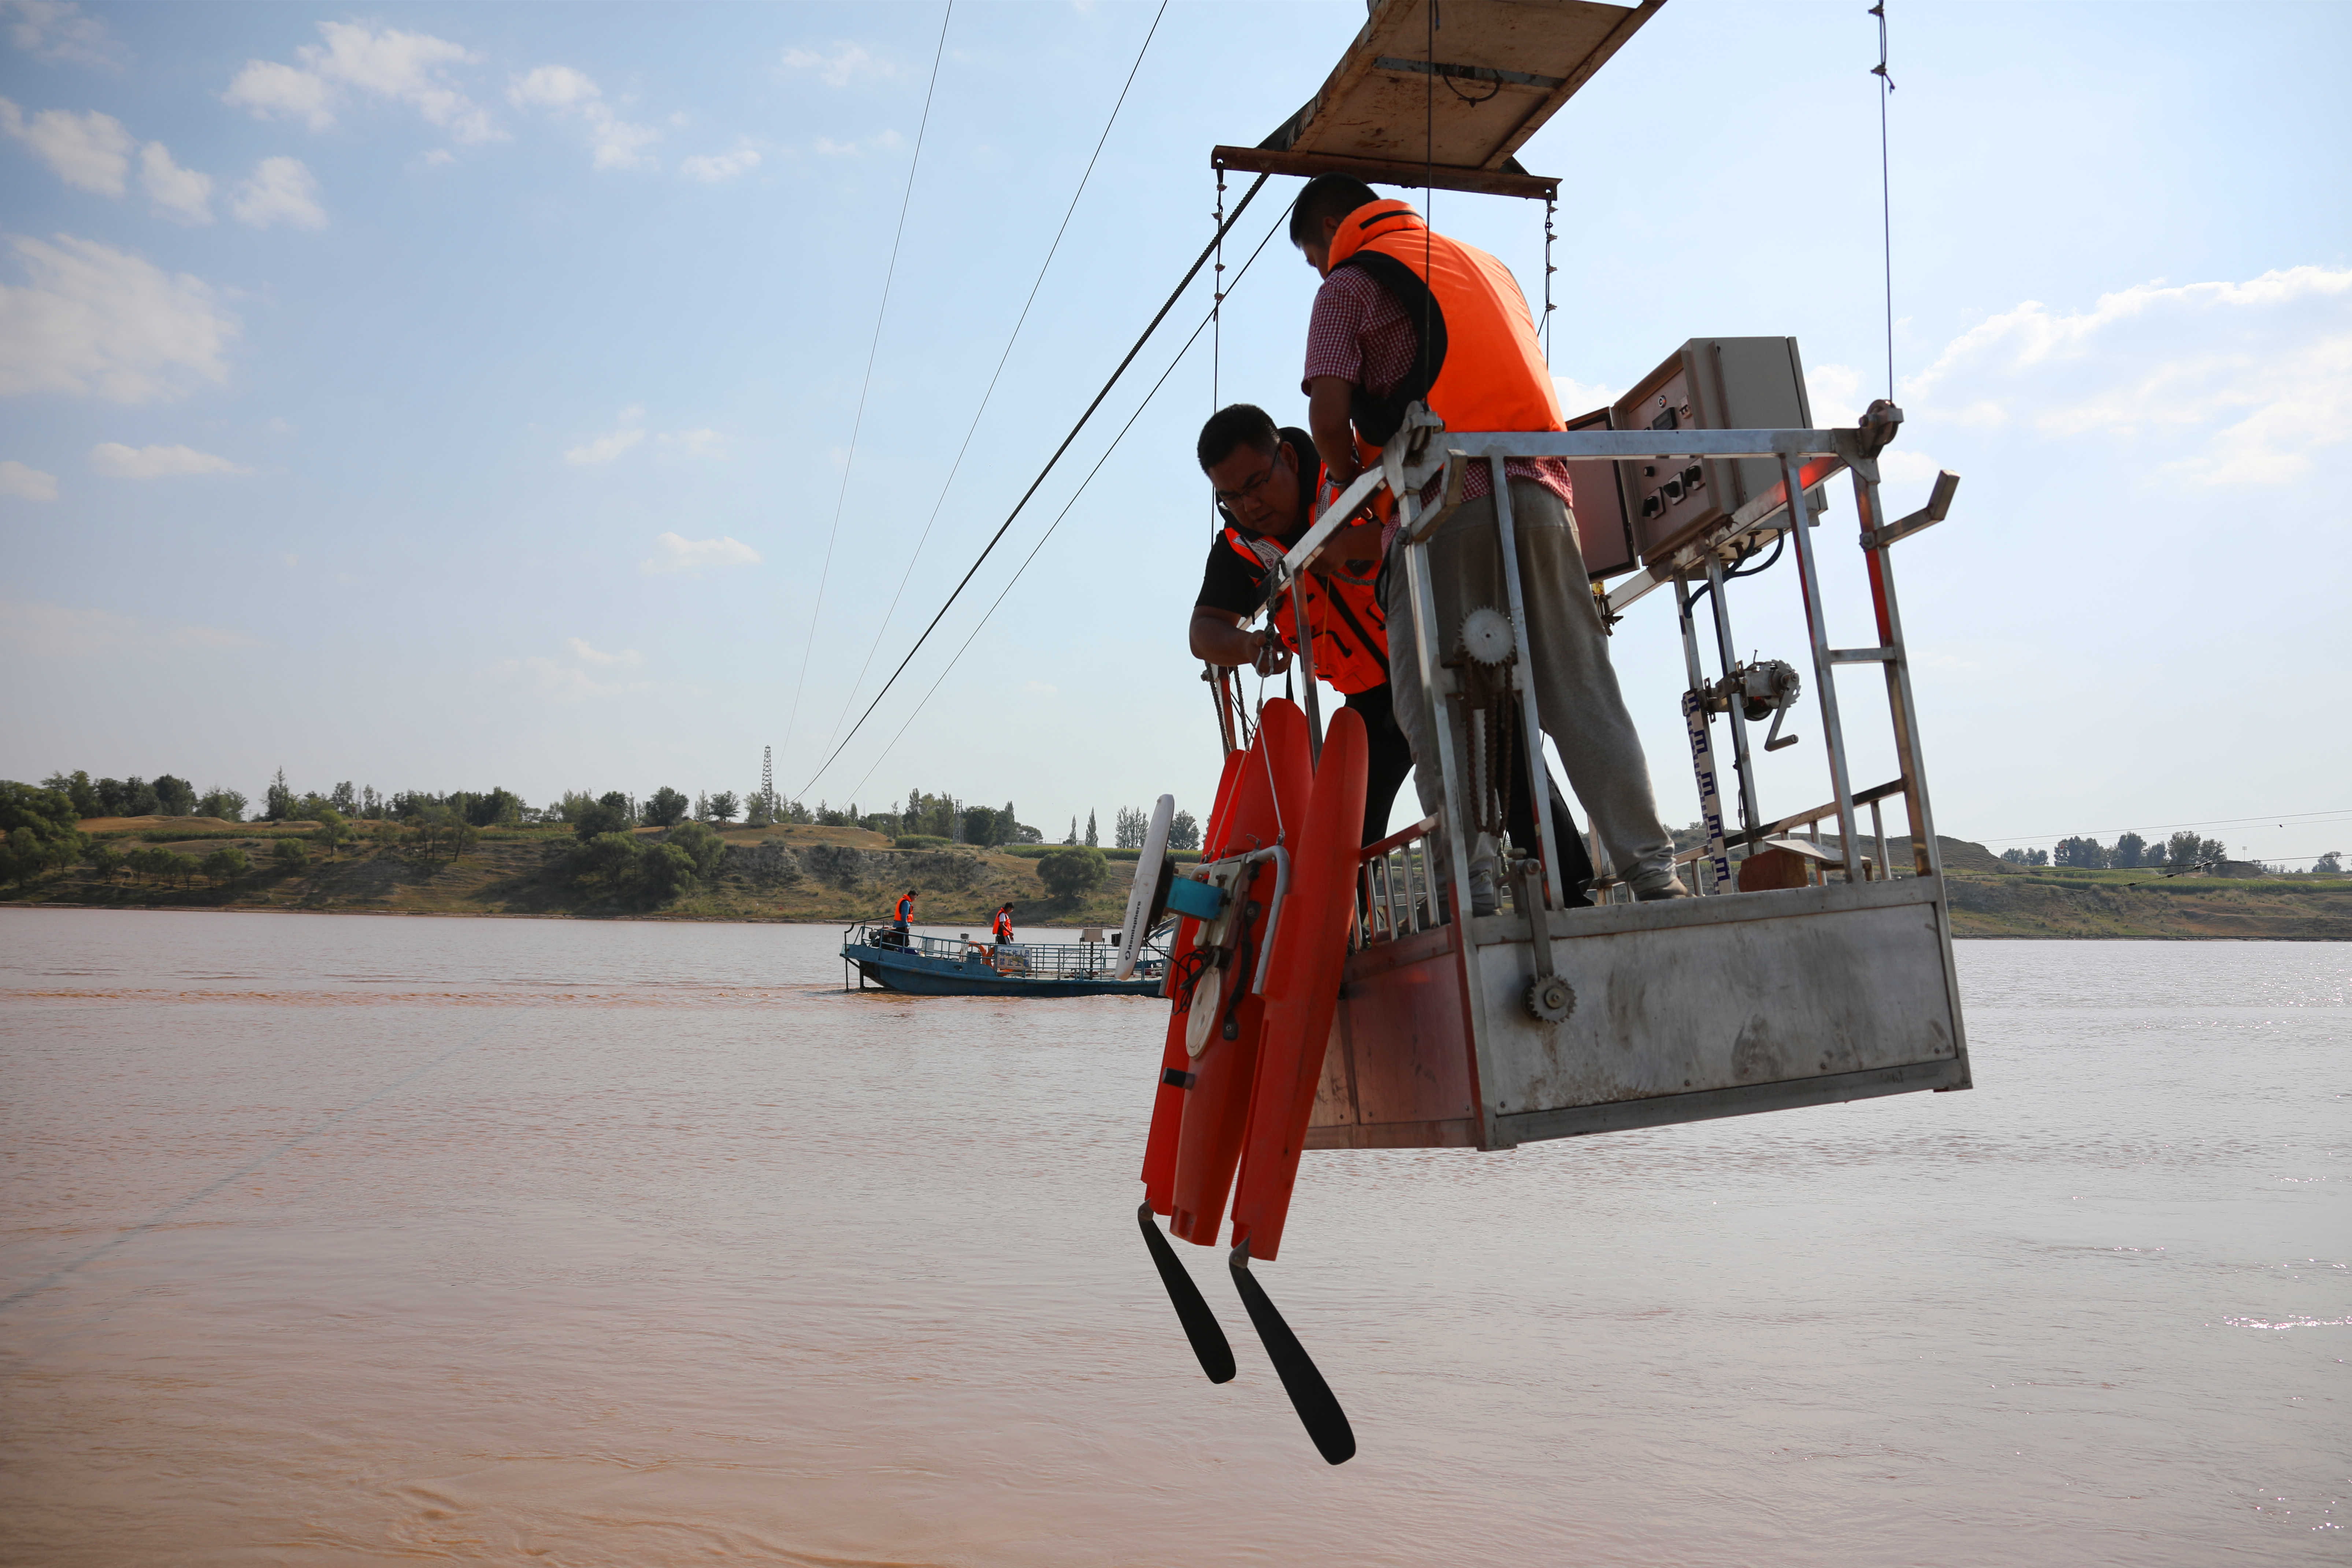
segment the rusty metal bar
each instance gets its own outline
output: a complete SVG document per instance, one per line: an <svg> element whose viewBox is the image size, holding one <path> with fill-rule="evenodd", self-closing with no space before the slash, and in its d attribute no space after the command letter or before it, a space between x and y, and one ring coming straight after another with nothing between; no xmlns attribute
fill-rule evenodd
<svg viewBox="0 0 2352 1568"><path fill-rule="evenodd" d="M1349 174L1370 184L1430 188L1526 198L1556 199L1560 183L1559 177L1426 164L1420 162L1381 160L1330 153L1299 153L1221 144L1212 149L1213 166L1250 173L1309 177L1328 173Z"/></svg>

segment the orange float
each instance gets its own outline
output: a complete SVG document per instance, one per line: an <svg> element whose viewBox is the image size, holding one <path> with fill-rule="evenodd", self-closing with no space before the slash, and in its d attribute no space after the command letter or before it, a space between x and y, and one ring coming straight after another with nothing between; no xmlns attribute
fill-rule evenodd
<svg viewBox="0 0 2352 1568"><path fill-rule="evenodd" d="M1246 1131L1265 997L1255 988L1281 873L1278 861L1269 857L1249 866L1231 895L1243 902L1216 963L1199 964L1197 931L1181 965L1171 958L1171 972L1180 987L1189 976L1191 988L1177 994L1146 1163L1147 1201L1170 1218L1170 1234L1205 1246L1215 1243ZM1278 698L1264 704L1258 731L1213 817L1216 837L1208 844L1207 859L1220 860L1279 847L1302 826L1314 783L1306 718L1295 703ZM1175 1152L1162 1207L1155 1176L1171 1142Z"/></svg>
<svg viewBox="0 0 2352 1568"><path fill-rule="evenodd" d="M1303 828L1296 834L1291 884L1268 967L1254 1089L1232 1212L1234 1245L1255 1260L1271 1261L1276 1256L1333 1026L1354 910L1368 768L1368 734L1360 714L1342 708L1326 736Z"/></svg>

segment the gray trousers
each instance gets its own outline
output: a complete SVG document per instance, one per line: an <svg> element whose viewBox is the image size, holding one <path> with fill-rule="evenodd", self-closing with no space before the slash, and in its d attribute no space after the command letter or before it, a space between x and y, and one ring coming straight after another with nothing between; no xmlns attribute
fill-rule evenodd
<svg viewBox="0 0 2352 1568"><path fill-rule="evenodd" d="M1558 496L1536 482L1515 479L1508 484L1539 723L1557 746L1570 784L1621 877L1643 891L1660 887L1672 878L1672 841L1658 817L1646 761L1609 658L1607 636L1592 598L1571 516ZM1440 528L1426 552L1436 613L1433 666L1451 655L1465 615L1483 605L1507 613L1508 601L1492 495L1466 502ZM1428 706L1423 696L1401 533L1388 571L1386 614L1395 713L1415 756L1415 781L1425 816L1440 810L1443 795ZM1467 755L1467 738L1457 711L1451 719L1457 767Z"/></svg>

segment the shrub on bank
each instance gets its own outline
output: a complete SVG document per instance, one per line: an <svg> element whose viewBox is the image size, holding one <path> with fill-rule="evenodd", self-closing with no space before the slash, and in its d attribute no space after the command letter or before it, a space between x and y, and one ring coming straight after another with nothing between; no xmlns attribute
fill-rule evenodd
<svg viewBox="0 0 2352 1568"><path fill-rule="evenodd" d="M1108 880L1108 862L1099 848L1066 846L1058 847L1038 859L1037 873L1041 881L1055 899L1066 903L1076 901Z"/></svg>

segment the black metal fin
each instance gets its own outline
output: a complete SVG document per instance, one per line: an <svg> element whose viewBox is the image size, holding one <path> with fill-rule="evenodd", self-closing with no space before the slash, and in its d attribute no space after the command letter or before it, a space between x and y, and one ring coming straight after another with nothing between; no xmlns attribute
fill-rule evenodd
<svg viewBox="0 0 2352 1568"><path fill-rule="evenodd" d="M1349 1419L1317 1367L1247 1267L1246 1253L1236 1247L1230 1269L1254 1325L1303 1425L1322 1457L1331 1465L1338 1466L1353 1458L1358 1448Z"/></svg>
<svg viewBox="0 0 2352 1568"><path fill-rule="evenodd" d="M1205 1374L1214 1384L1229 1383L1236 1374L1236 1364L1230 1344L1202 1294L1156 1224L1149 1202L1139 1205L1138 1218L1153 1259L1186 1336Z"/></svg>

